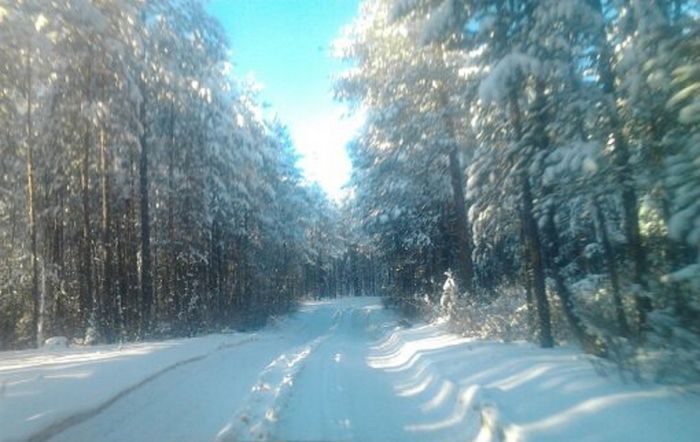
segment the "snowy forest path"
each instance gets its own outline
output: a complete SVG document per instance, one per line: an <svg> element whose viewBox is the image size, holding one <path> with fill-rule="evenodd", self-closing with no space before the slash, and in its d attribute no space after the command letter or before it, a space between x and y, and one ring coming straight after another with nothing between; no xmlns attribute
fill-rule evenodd
<svg viewBox="0 0 700 442"><path fill-rule="evenodd" d="M306 358L325 341L336 334L348 315L352 316L354 307L344 309L333 302L317 302L303 305L295 315L281 320L255 335L255 344L222 349L197 360L174 368L123 394L103 409L74 425L59 429L49 440L56 441L97 440L107 441L130 440L228 440L229 436L243 437L270 433L275 420L271 410L286 408L283 399ZM264 397L267 392L275 393L270 397ZM330 347L324 346L322 352L326 353Z"/></svg>
<svg viewBox="0 0 700 442"><path fill-rule="evenodd" d="M107 441L168 440L172 441L215 440L222 442L233 440L416 440L417 433L410 431L410 424L426 414L418 397L402 396L397 388L410 372L398 373L372 367L369 361L390 351L386 344L392 331L398 328L397 316L382 307L377 298L347 298L303 304L298 312L257 333L255 343L221 350L205 358L174 369L121 398L97 415L56 435L52 441L98 440Z"/></svg>
<svg viewBox="0 0 700 442"><path fill-rule="evenodd" d="M169 440L175 441L212 440L231 419L234 411L241 408L241 402L257 384L260 374L276 361L288 354L291 349L312 342L328 331L332 318L318 317L316 309L312 308L286 319L245 339L246 345L254 340L255 344L220 349L205 357L173 369L124 394L99 413L70 428L62 429L49 440L56 441L80 441L84 440L117 441L129 440L134 441Z"/></svg>
<svg viewBox="0 0 700 442"><path fill-rule="evenodd" d="M273 434L276 440L361 440L366 441L415 440L415 436L406 432L406 427L420 410L418 404L397 395L395 387L396 378L385 372L370 367L368 360L375 351L379 342L397 323L394 317L378 304L365 302L341 308L334 333L319 346L306 362L304 370L300 372L295 381L285 408L281 413Z"/></svg>
<svg viewBox="0 0 700 442"><path fill-rule="evenodd" d="M359 297L302 303L296 313L274 319L269 326L252 334L217 335L180 341L129 345L122 350L106 348L49 355L32 353L15 355L8 367L23 374L27 388L11 385L0 405L0 415L10 399L21 405L19 398L43 388L31 410L21 416L26 424L52 412L50 393L64 392L66 403L80 399L82 407L98 403L99 389L124 381L118 378L128 372L147 380L92 416L50 438L56 441L215 441L219 442L264 440L391 441L628 440L630 435L642 441L666 440L669 433L678 441L697 440L698 400L669 387L628 385L614 379L601 377L576 348L543 350L530 344L481 341L454 335L441 323L412 323L399 319L396 313L383 307L380 298ZM169 361L189 361L195 353L206 355L161 373L152 368L162 363L169 350ZM27 440L21 437L7 438L0 434L0 441ZM28 362L39 357L44 365ZM222 345L236 341L244 345Z"/></svg>

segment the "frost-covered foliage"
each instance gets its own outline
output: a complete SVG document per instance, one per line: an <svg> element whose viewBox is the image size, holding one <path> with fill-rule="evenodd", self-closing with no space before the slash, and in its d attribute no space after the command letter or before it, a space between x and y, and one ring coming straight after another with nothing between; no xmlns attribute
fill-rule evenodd
<svg viewBox="0 0 700 442"><path fill-rule="evenodd" d="M458 298L452 308L452 313L449 319L449 328L466 336L483 339L510 341L526 339L529 335L530 321L525 296L521 289L514 287L508 288L502 287L497 289L500 295L485 303L476 303L465 298Z"/></svg>
<svg viewBox="0 0 700 442"><path fill-rule="evenodd" d="M697 338L700 333L700 327L697 323L691 324L685 322L673 308L656 310L649 319L653 328L650 334L648 343L637 351L634 360L639 368L639 376L646 381L682 384L700 379L700 345ZM697 313L699 305L691 306Z"/></svg>
<svg viewBox="0 0 700 442"><path fill-rule="evenodd" d="M477 302L472 298L461 296L452 275L448 271L439 304L429 309L430 313L427 317L438 323L443 323L452 331L472 338L507 341L527 339L530 335L532 318L527 309L525 294L520 287L503 285L495 288L491 291L489 300Z"/></svg>
<svg viewBox="0 0 700 442"><path fill-rule="evenodd" d="M700 175L700 106L700 38L700 31L696 29L681 42L674 52L678 58L677 65L671 72L671 97L666 104L666 108L677 114L680 125L670 142L676 153L667 159L667 184L672 193L672 208L673 212L668 225L669 234L673 239L684 242L694 249L700 260ZM700 292L700 269L698 261L672 273L672 281L688 281L695 293Z"/></svg>
<svg viewBox="0 0 700 442"><path fill-rule="evenodd" d="M445 274L446 278L442 288L442 292L439 303L442 317L449 321L456 319L457 315L457 304L460 293L456 282L451 272L449 271Z"/></svg>
<svg viewBox="0 0 700 442"><path fill-rule="evenodd" d="M507 55L497 62L488 75L479 85L479 99L486 103L497 102L503 101L508 95L511 89L517 86L523 76L533 75L538 76L542 65L536 58L525 54L515 52Z"/></svg>

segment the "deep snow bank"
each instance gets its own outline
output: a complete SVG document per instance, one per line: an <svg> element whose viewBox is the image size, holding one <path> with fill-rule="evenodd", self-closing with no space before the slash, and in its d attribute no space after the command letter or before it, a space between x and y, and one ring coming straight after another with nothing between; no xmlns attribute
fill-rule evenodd
<svg viewBox="0 0 700 442"><path fill-rule="evenodd" d="M448 333L439 325L422 324L409 329L395 331L377 344L367 362L371 367L395 374L395 390L399 396L417 398L422 402L423 415L406 428L418 436L432 434L438 439L450 440L453 436L463 440L562 441L696 441L700 432L700 397L671 387L624 384L615 377L603 377L596 372L587 357L574 349L542 350L530 344L475 341Z"/></svg>

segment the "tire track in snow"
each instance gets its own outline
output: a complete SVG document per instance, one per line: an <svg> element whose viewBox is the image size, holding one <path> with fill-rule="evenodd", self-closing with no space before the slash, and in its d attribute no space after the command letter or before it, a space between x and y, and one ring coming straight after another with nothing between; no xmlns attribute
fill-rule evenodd
<svg viewBox="0 0 700 442"><path fill-rule="evenodd" d="M213 350L204 354L188 358L174 363L161 369L138 382L126 388L100 404L96 406L71 415L51 424L35 433L27 439L27 442L42 442L50 440L53 437L71 428L97 416L109 408L123 398L133 392L145 386L169 372L186 365L203 360L220 351L253 342L258 340L258 337L254 335L231 343L221 344Z"/></svg>
<svg viewBox="0 0 700 442"><path fill-rule="evenodd" d="M395 434L389 434L385 428L400 429L393 414L380 404L390 407L395 396L390 385L374 375L380 373L371 371L365 361L369 345L395 326L395 319L379 306L352 305L345 307L336 332L319 346L312 357L308 359L303 370L295 380L295 387L288 400L287 408L275 425L274 440L338 440L346 441L353 440L370 441L399 440Z"/></svg>
<svg viewBox="0 0 700 442"><path fill-rule="evenodd" d="M325 341L329 339L337 331L340 319L344 312L340 310L336 310L333 315L333 323L327 333L314 339L310 342L282 354L272 361L261 374L253 387L244 405L231 421L216 435L216 442L232 442L244 440L269 440L274 438L275 427L278 421L280 413L286 406L293 387L295 378L301 373L309 356Z"/></svg>

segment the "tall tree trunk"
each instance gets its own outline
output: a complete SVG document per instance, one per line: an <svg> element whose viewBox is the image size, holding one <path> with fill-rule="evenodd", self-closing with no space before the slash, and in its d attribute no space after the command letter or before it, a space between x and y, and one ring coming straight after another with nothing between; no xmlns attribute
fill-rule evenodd
<svg viewBox="0 0 700 442"><path fill-rule="evenodd" d="M101 221L102 265L102 283L100 299L100 310L104 331L106 333L108 340L112 341L114 337L114 323L116 322L115 303L113 287L113 255L111 241L111 218L110 195L109 164L105 128L100 128L100 158L101 180Z"/></svg>
<svg viewBox="0 0 700 442"><path fill-rule="evenodd" d="M141 326L142 336L145 336L150 326L153 291L151 260L150 225L149 205L148 156L149 152L148 139L147 105L146 98L148 93L144 80L142 80L141 87L142 100L140 104L140 120L142 128L140 136L140 146L141 148L139 166L139 179L141 235Z"/></svg>
<svg viewBox="0 0 700 442"><path fill-rule="evenodd" d="M551 327L551 322L550 307L546 292L544 265L540 238L536 221L534 217L533 200L530 181L526 173L521 172L520 176L522 197L521 215L523 224L523 229L531 268L532 288L537 306L537 310L540 333L539 337L541 347L546 348L551 348L554 344Z"/></svg>
<svg viewBox="0 0 700 442"><path fill-rule="evenodd" d="M537 322L535 317L536 307L533 292L533 283L529 267L529 259L527 247L520 247L523 262L522 275L524 279L525 287L526 300L528 325L531 332L531 338L535 338L533 332L537 327ZM521 244L526 244L526 238L521 215L520 238Z"/></svg>
<svg viewBox="0 0 700 442"><path fill-rule="evenodd" d="M462 289L471 294L473 293L473 281L474 277L472 255L472 244L470 231L470 227L468 221L464 190L464 179L461 165L458 156L456 145L449 153L449 165L453 197L456 233L458 244L458 252L459 270Z"/></svg>
<svg viewBox="0 0 700 442"><path fill-rule="evenodd" d="M176 263L176 253L175 244L176 242L174 224L175 184L174 172L175 162L175 108L174 99L170 104L169 133L168 165L167 174L168 191L167 202L167 233L168 237L166 253L165 272L165 296L173 302L175 318L179 310L179 297L174 279L174 274Z"/></svg>
<svg viewBox="0 0 700 442"><path fill-rule="evenodd" d="M550 205L547 209L546 222L546 230L549 242L549 250L548 257L550 273L556 287L556 291L561 301L564 314L575 336L586 352L600 356L605 356L606 353L605 348L598 344L596 337L587 332L583 321L576 311L572 294L561 273L559 258L559 250L560 238L556 226L554 216L554 207Z"/></svg>
<svg viewBox="0 0 700 442"><path fill-rule="evenodd" d="M39 330L41 319L38 279L37 231L35 199L35 168L33 156L33 131L32 108L33 104L32 97L33 93L32 66L31 58L32 48L30 44L27 49L26 66L26 79L27 83L26 98L26 104L27 108L26 117L26 147L27 195L28 227L29 232L32 266L31 288L32 310L32 341L39 347L43 338Z"/></svg>
<svg viewBox="0 0 700 442"><path fill-rule="evenodd" d="M448 136L452 141L452 146L448 155L453 201L455 230L457 241L458 278L462 289L470 294L473 294L473 282L474 276L472 254L472 248L471 229L468 223L466 202L464 190L464 175L460 161L454 124L449 114L449 101L446 91L440 91L440 102L445 114L444 121Z"/></svg>
<svg viewBox="0 0 700 442"><path fill-rule="evenodd" d="M593 203L594 217L599 227L601 237L600 237L604 258L606 262L611 282L612 294L618 326L622 335L628 337L630 336L630 331L622 299L617 264L614 251L608 236L607 224L598 200L594 196Z"/></svg>
<svg viewBox="0 0 700 442"><path fill-rule="evenodd" d="M609 114L611 130L614 144L613 159L621 192L623 215L623 228L628 244L628 254L633 264L633 282L643 291L647 289L646 276L648 269L646 251L643 246L639 226L639 215L638 200L634 182L634 176L630 161L630 150L623 133L623 125L617 105L617 92L615 84L615 74L612 66L613 60L613 52L606 34L605 28L601 26L598 31L598 37L600 50L599 77L599 82L609 101ZM637 315L638 332L643 331L646 327L647 315L652 309L651 300L643 293L636 293L634 298ZM601 0L590 0L593 7L604 17L605 13Z"/></svg>
<svg viewBox="0 0 700 442"><path fill-rule="evenodd" d="M539 328L540 347L547 348L553 347L554 341L552 334L550 308L546 292L544 264L542 254L542 248L537 223L534 217L533 199L531 185L526 162L526 166L521 166L521 170L518 175L519 185L521 189L521 220L527 255L529 259L532 291L536 302ZM517 142L523 140L522 118L516 92L512 91L509 98L511 113L511 118Z"/></svg>
<svg viewBox="0 0 700 442"><path fill-rule="evenodd" d="M91 139L91 121L86 117L82 143L81 178L82 210L82 274L84 291L81 295L81 312L83 321L87 321L95 306L95 297L93 284L92 265L92 244L90 214L90 178L89 174ZM92 103L92 50L90 47L87 61L87 75L85 88L85 97L88 108Z"/></svg>
<svg viewBox="0 0 700 442"><path fill-rule="evenodd" d="M56 270L56 275L59 288L65 280L66 269L65 258L65 237L64 233L65 227L65 221L64 217L65 211L65 187L62 187L57 190L55 205L59 209L54 220L54 226L52 236L52 268ZM53 329L54 333L63 335L67 332L66 327L66 319L64 315L64 298L60 295L63 291L59 290L58 295L54 290L52 307Z"/></svg>

